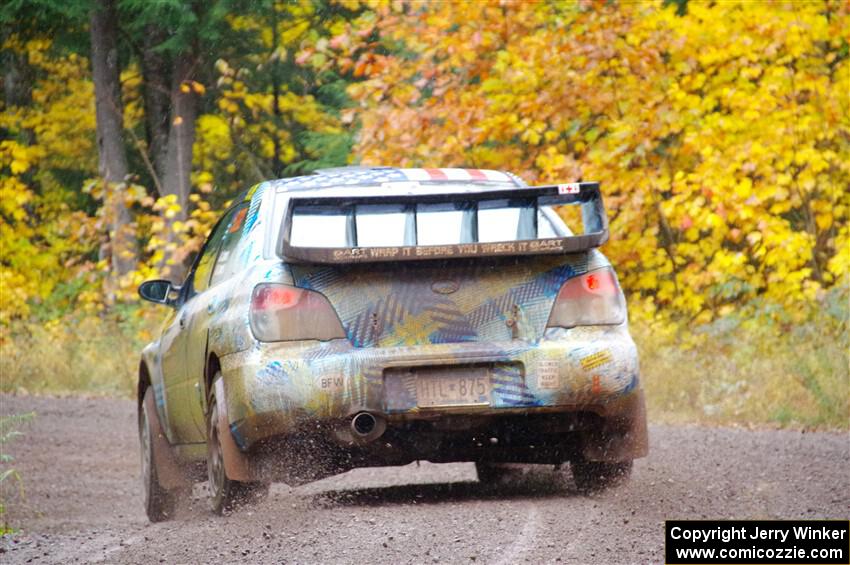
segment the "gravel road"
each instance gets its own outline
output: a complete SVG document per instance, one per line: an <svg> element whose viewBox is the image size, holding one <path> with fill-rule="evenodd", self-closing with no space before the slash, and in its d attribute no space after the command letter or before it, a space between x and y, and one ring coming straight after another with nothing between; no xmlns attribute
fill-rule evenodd
<svg viewBox="0 0 850 565"><path fill-rule="evenodd" d="M274 484L268 500L225 517L214 517L206 508L201 485L172 522L150 525L145 518L141 503L135 406L127 400L0 396L0 414L35 411L38 417L24 427L25 436L5 446L24 479L25 499L13 500L5 518L21 532L0 539L0 563L232 563L555 563L663 563L663 520L668 519L742 519L847 518L850 513L850 442L847 434L719 428L651 426L651 456L637 462L631 482L599 494L581 495L575 490L568 472L533 467L521 468L511 480L494 488L478 484L471 464L432 465L357 470L294 489ZM4 496L13 495L6 480Z"/></svg>

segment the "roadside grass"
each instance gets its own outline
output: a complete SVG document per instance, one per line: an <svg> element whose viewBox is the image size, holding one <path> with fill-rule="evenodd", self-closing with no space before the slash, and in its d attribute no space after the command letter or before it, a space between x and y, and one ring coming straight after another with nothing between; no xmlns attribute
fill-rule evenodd
<svg viewBox="0 0 850 565"><path fill-rule="evenodd" d="M67 316L45 322L16 323L0 335L0 392L30 394L116 396L131 397L135 391L141 349L151 337L154 322L138 315L137 310L104 316Z"/></svg>
<svg viewBox="0 0 850 565"><path fill-rule="evenodd" d="M34 412L29 413L0 416L0 536L15 532L15 528L6 521L6 510L9 503L15 500L24 499L24 486L22 477L13 465L15 459L9 452L8 444L14 440L24 435L19 429L21 425L36 417Z"/></svg>
<svg viewBox="0 0 850 565"><path fill-rule="evenodd" d="M656 422L677 423L693 422L707 424L773 425L779 427L831 429L849 429L850 425L850 342L847 317L847 291L834 293L805 323L778 322L775 313L760 312L745 318L730 317L700 328L680 330L674 338L664 337L645 325L633 325L632 330L640 352L641 372L647 396L649 419Z"/></svg>
<svg viewBox="0 0 850 565"><path fill-rule="evenodd" d="M742 317L729 316L704 327L682 328L672 334L636 322L630 327L641 353L641 372L651 421L662 423L694 423L728 425L767 425L779 427L833 429L850 429L850 370L848 366L848 295L846 290L832 293L802 322L791 323L789 316L766 307ZM68 316L39 323L19 323L0 333L0 392L61 395L79 394L131 397L135 392L139 355L143 346L152 338L164 312L147 308L129 308L109 315Z"/></svg>

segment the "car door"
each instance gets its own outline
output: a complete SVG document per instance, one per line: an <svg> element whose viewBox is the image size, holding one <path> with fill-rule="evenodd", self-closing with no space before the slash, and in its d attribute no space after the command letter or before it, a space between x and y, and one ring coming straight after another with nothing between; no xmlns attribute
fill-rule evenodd
<svg viewBox="0 0 850 565"><path fill-rule="evenodd" d="M172 441L178 443L196 443L205 441L205 434L203 422L203 394L195 387L196 382L189 373L189 359L196 353L190 338L192 331L192 321L198 318L197 313L205 307L204 298L229 220L232 216L228 212L214 228L191 270L181 290L181 302L175 314L173 323L164 331L162 345L162 362L163 372L166 378L167 411Z"/></svg>
<svg viewBox="0 0 850 565"><path fill-rule="evenodd" d="M205 421L206 407L205 372L208 353L210 322L228 306L229 286L223 283L233 274L230 268L234 262L236 246L241 239L249 203L243 203L228 211L217 229L221 230L209 275L202 273L203 279L197 276L194 288L197 293L192 299L195 303L187 312L188 333L187 338L186 365L187 386L194 392L197 403L193 403L192 416L196 425L205 439L206 429Z"/></svg>
<svg viewBox="0 0 850 565"><path fill-rule="evenodd" d="M183 379L184 364L183 359L185 348L185 333L179 322L184 313L178 297L178 305L176 309L172 309L164 322L159 343L160 366L163 380L166 422L164 422L164 428L169 442L174 443L179 442L181 417L178 409L172 409L177 388Z"/></svg>

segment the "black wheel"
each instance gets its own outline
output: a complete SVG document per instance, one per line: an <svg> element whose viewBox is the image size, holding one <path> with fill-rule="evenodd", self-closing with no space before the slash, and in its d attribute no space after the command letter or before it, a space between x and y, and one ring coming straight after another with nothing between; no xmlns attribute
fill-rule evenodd
<svg viewBox="0 0 850 565"><path fill-rule="evenodd" d="M496 463L478 461L475 464L479 482L483 484L493 484L501 481L511 473L511 469L505 465Z"/></svg>
<svg viewBox="0 0 850 565"><path fill-rule="evenodd" d="M589 461L582 459L572 460L570 465L575 483L580 492L590 492L602 490L608 487L628 481L632 468L632 461L611 463Z"/></svg>
<svg viewBox="0 0 850 565"><path fill-rule="evenodd" d="M269 484L258 482L240 482L229 479L226 475L224 465L223 453L220 441L218 425L219 409L215 394L216 383L221 377L220 372L214 378L210 396L207 424L207 468L211 506L213 511L219 515L241 504L257 502L268 494Z"/></svg>
<svg viewBox="0 0 850 565"><path fill-rule="evenodd" d="M145 509L150 522L160 522L173 518L178 493L166 489L160 484L156 464L155 450L158 449L154 434L159 433L154 427L152 419L158 417L153 408L153 390L149 387L145 393L139 415L139 430L141 450L141 462Z"/></svg>

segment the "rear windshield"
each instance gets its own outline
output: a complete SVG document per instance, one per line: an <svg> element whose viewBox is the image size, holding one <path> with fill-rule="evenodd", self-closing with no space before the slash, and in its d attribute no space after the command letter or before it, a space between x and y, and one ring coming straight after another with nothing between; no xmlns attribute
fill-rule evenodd
<svg viewBox="0 0 850 565"><path fill-rule="evenodd" d="M299 247L369 247L459 244L481 242L501 242L572 236L551 206L536 206L534 200L520 199L484 200L476 203L458 202L400 205L359 205L342 208L319 206L299 206L292 212L290 244Z"/></svg>

